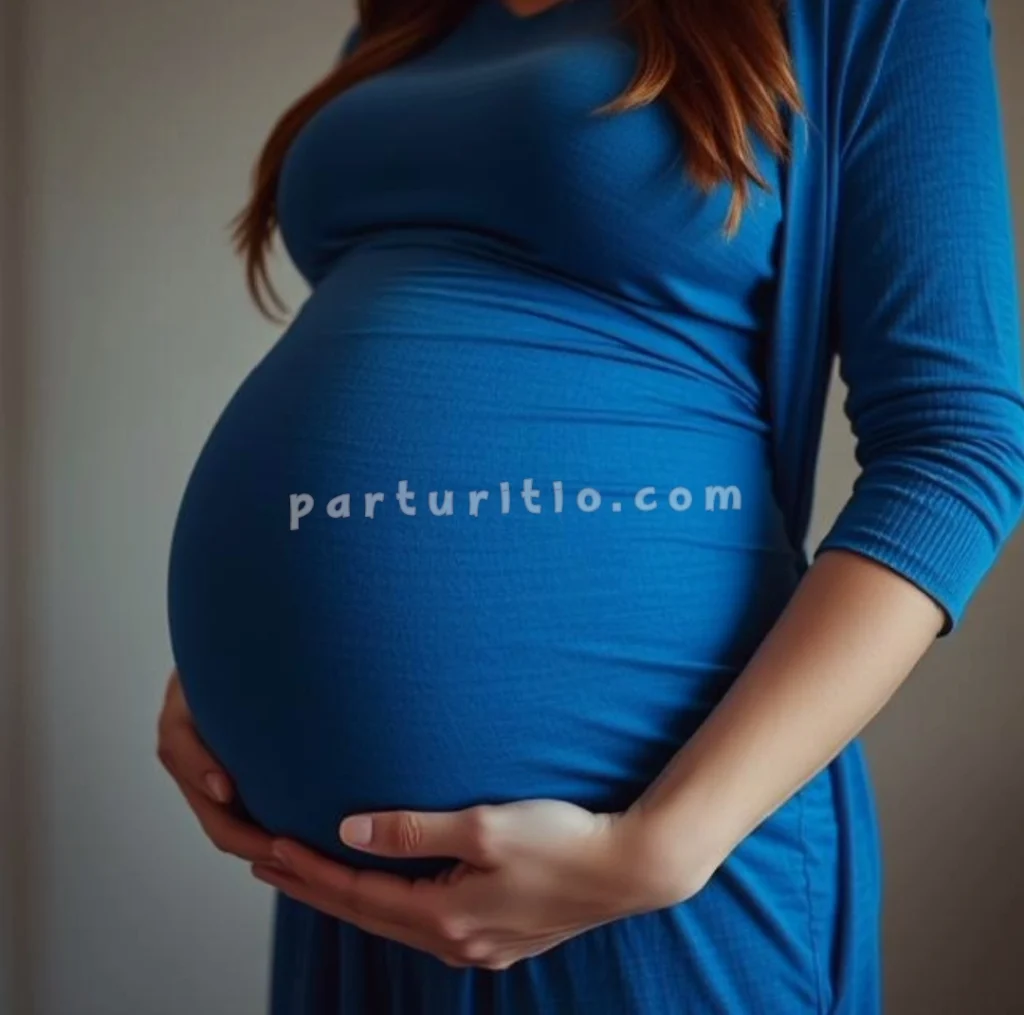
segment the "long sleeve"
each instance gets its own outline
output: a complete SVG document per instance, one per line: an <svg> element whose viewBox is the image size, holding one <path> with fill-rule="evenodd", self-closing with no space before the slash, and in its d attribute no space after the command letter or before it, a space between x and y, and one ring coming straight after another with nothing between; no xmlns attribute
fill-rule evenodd
<svg viewBox="0 0 1024 1015"><path fill-rule="evenodd" d="M983 0L899 0L878 49L866 57L874 62L841 151L836 243L835 318L841 376L850 390L845 405L856 439L860 474L851 497L816 552L843 547L883 563L928 593L947 613L943 635L953 627L1020 516L1024 499L1024 402L1022 398L1017 284L999 103L991 51L990 27Z"/></svg>

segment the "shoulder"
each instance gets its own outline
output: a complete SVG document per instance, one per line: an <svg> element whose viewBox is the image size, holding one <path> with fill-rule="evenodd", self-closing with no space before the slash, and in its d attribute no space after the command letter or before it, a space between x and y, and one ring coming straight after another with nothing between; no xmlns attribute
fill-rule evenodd
<svg viewBox="0 0 1024 1015"><path fill-rule="evenodd" d="M934 17L955 16L964 12L986 14L990 5L989 0L785 0L785 5L798 20L811 23L816 20L828 26L831 35L842 34L871 28L889 23L905 14L912 17Z"/></svg>
<svg viewBox="0 0 1024 1015"><path fill-rule="evenodd" d="M828 59L840 61L845 65L870 64L880 56L893 33L904 23L927 32L941 32L949 27L967 22L988 24L990 0L785 0L791 32L802 34L810 33L825 47L820 50ZM905 32L907 42L913 43L913 37Z"/></svg>
<svg viewBox="0 0 1024 1015"><path fill-rule="evenodd" d="M953 42L987 38L990 33L989 0L786 0L787 25L798 77L808 90L808 105L815 113L814 119L844 133L852 128L888 63L896 59L912 65L914 56L947 49Z"/></svg>

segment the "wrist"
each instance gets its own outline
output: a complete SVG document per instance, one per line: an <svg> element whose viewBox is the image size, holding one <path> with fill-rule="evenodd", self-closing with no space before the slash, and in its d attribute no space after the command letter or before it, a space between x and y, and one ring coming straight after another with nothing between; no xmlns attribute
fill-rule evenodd
<svg viewBox="0 0 1024 1015"><path fill-rule="evenodd" d="M635 807L615 816L612 832L615 843L614 852L618 869L628 872L625 902L635 911L652 911L684 902L701 890L724 859L710 844L701 844L699 836L691 834L686 830L687 823L667 820L664 815Z"/></svg>

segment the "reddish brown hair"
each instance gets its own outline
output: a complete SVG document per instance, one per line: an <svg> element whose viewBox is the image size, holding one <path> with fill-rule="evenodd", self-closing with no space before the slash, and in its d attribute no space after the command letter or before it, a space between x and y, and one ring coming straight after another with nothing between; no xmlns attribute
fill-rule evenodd
<svg viewBox="0 0 1024 1015"><path fill-rule="evenodd" d="M788 156L787 115L800 109L800 96L787 45L783 22L782 0L627 0L620 22L633 39L638 51L637 69L626 91L601 111L615 114L662 99L677 120L690 176L706 192L723 183L734 188L725 228L731 234L737 229L753 185L766 188L755 158L753 135L759 136L774 155ZM251 198L233 222L233 243L244 260L248 289L261 311L269 317L287 310L270 281L267 259L277 225L276 193L284 156L301 128L332 98L363 79L379 73L430 48L455 27L476 0L359 0L360 42L353 52L286 111L271 132L255 165Z"/></svg>

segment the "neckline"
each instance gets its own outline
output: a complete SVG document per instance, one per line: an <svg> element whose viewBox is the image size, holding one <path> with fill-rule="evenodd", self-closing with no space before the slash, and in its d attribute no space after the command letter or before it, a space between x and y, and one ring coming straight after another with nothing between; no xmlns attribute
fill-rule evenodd
<svg viewBox="0 0 1024 1015"><path fill-rule="evenodd" d="M528 22L543 19L560 8L571 4L574 0L555 0L533 11L518 11L505 0L490 0L495 4L509 17L515 21Z"/></svg>

